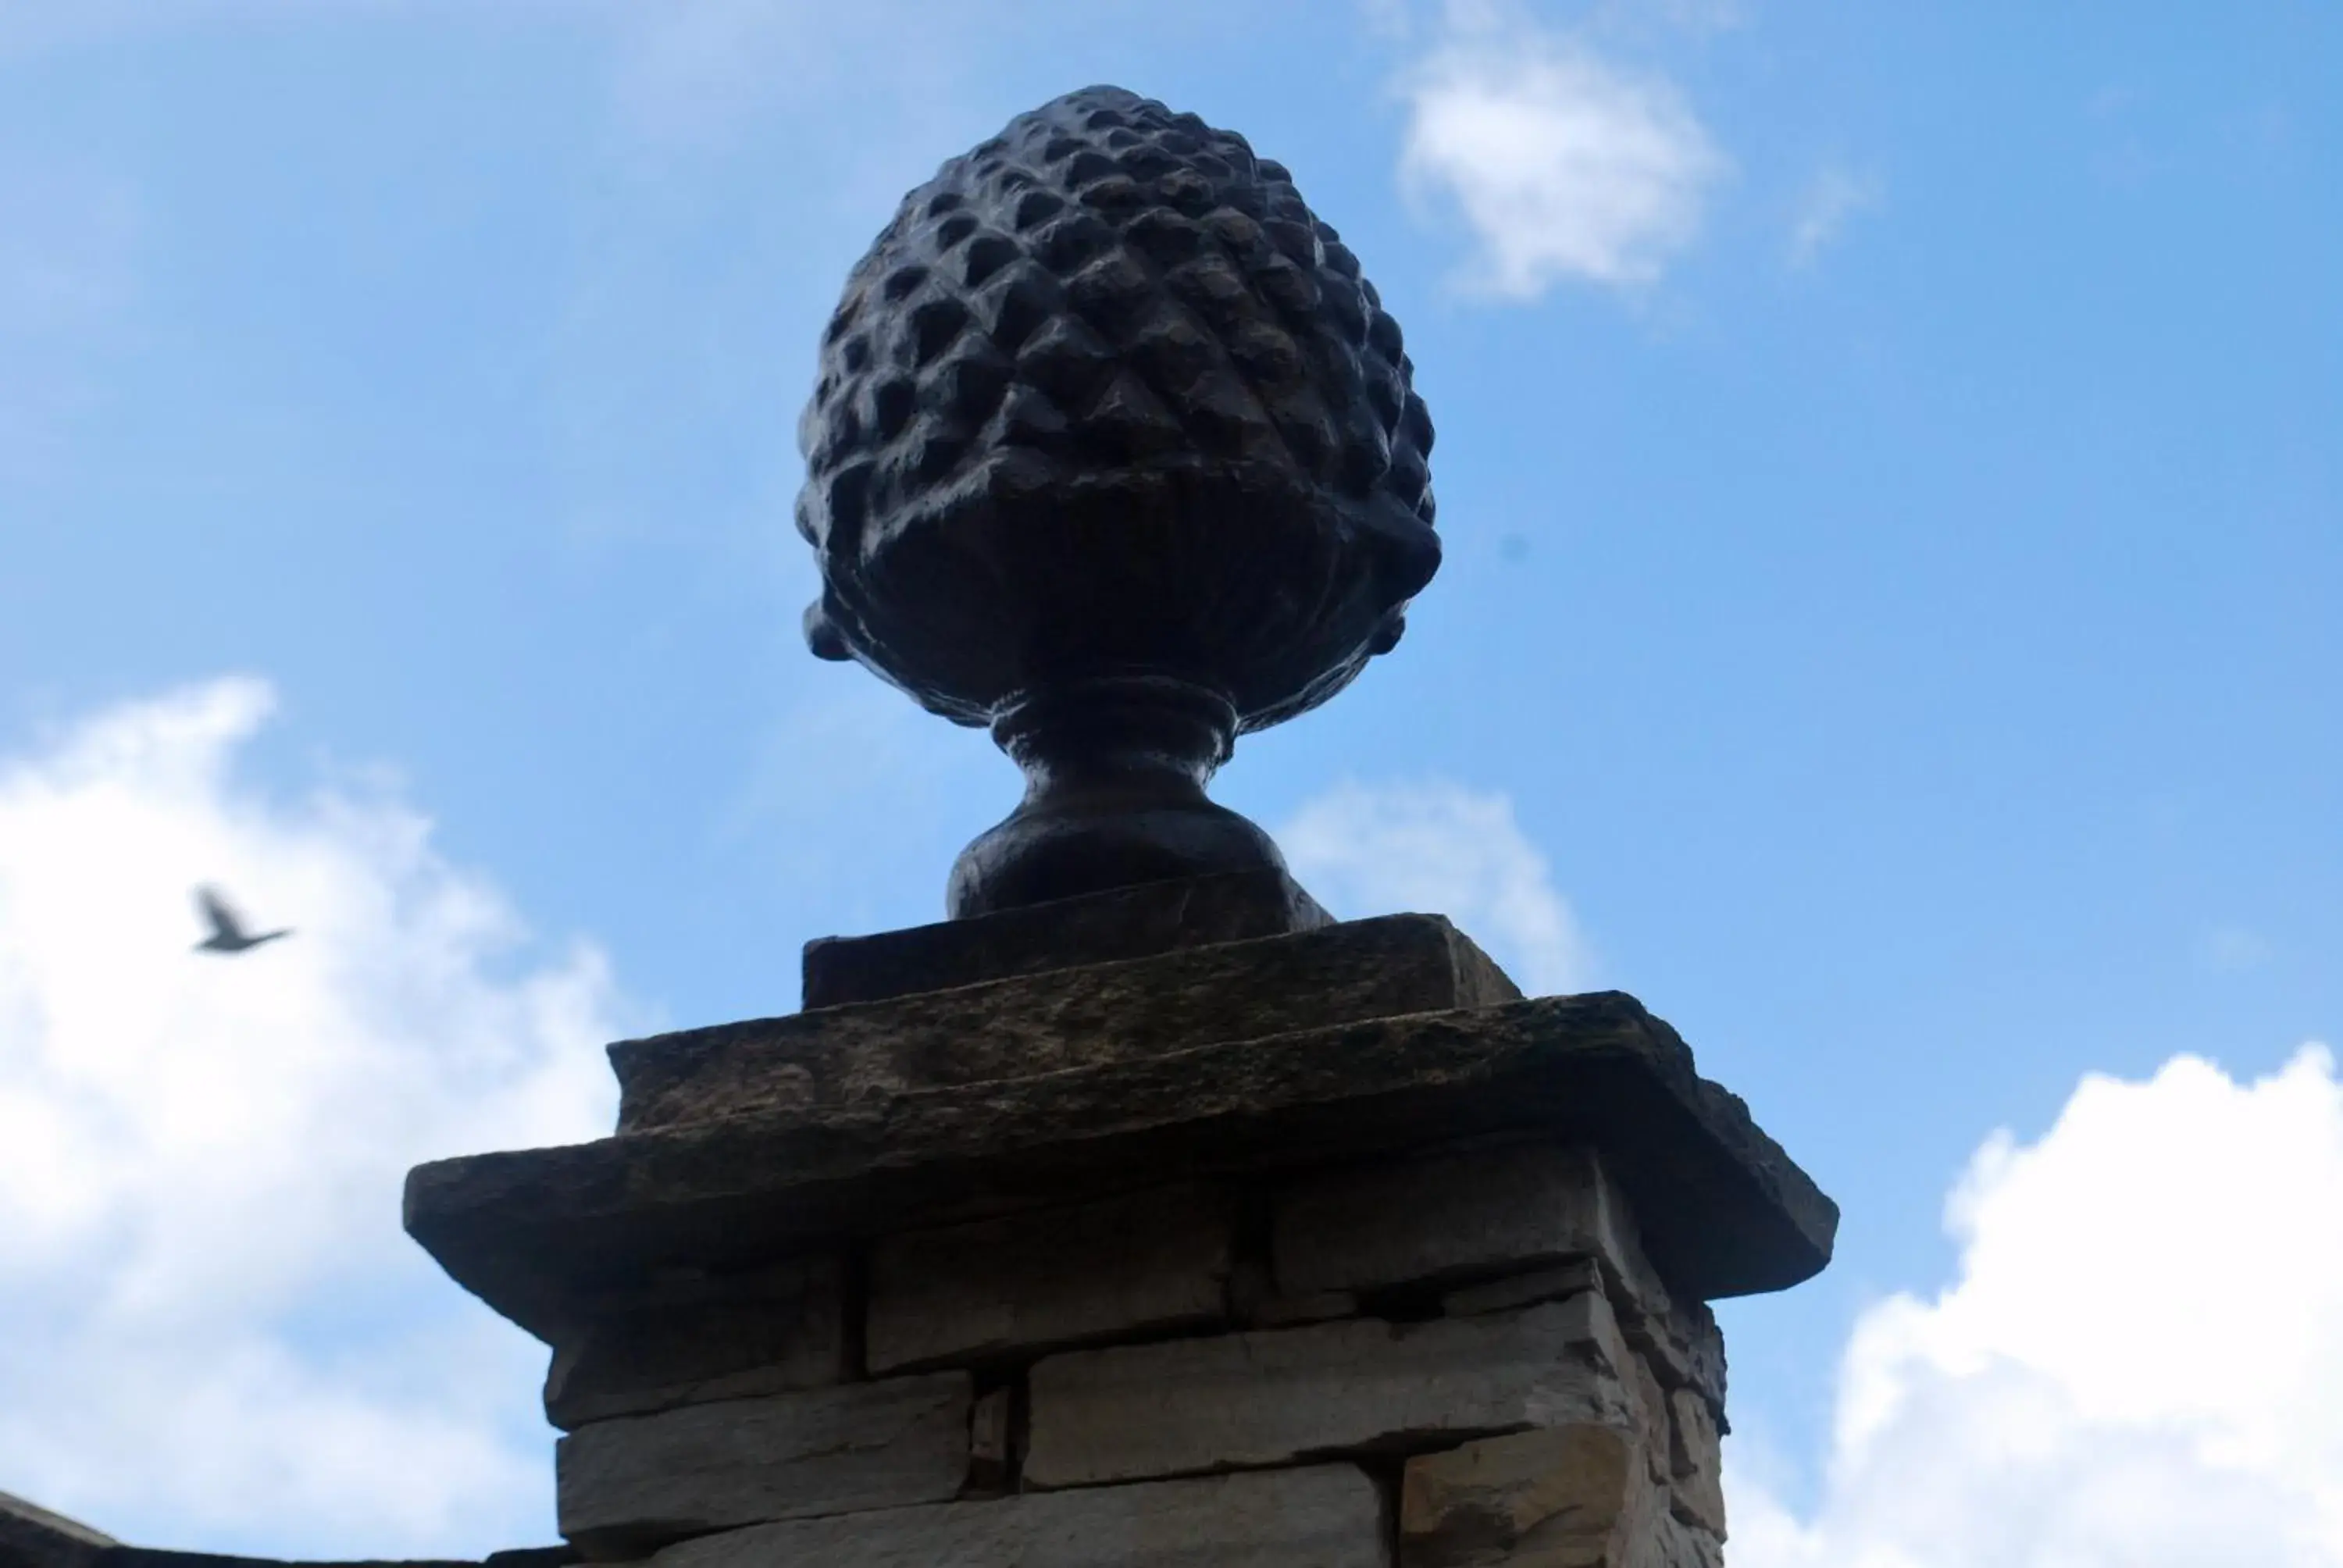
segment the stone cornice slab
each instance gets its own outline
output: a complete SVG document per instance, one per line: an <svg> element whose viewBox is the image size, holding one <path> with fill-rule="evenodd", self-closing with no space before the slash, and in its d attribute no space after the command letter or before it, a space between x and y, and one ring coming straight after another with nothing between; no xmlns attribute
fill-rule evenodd
<svg viewBox="0 0 2343 1568"><path fill-rule="evenodd" d="M792 1111L724 1118L560 1148L478 1155L422 1165L408 1174L405 1226L458 1282L541 1338L595 1295L671 1269L726 1271L830 1242L1189 1179L1322 1166L1462 1139L1513 1135L1584 1141L1598 1148L1633 1200L1652 1259L1672 1288L1704 1300L1784 1289L1814 1275L1829 1261L1837 1208L1754 1121L1741 1100L1698 1075L1684 1042L1628 995L1606 992L1398 1017L1190 1049L1004 1081L903 1091Z"/></svg>

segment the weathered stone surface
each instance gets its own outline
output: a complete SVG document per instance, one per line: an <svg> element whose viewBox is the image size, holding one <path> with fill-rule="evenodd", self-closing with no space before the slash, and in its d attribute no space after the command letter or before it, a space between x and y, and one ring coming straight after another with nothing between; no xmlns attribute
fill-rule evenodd
<svg viewBox="0 0 2343 1568"><path fill-rule="evenodd" d="M1466 1316L1491 1312L1513 1310L1546 1301L1558 1300L1603 1287L1602 1273L1592 1256L1568 1259L1562 1262L1506 1276L1445 1293L1442 1299L1443 1312L1449 1316Z"/></svg>
<svg viewBox="0 0 2343 1568"><path fill-rule="evenodd" d="M1673 1477L1671 1397L1654 1375L1649 1359L1630 1344L1625 1375L1630 1395L1637 1413L1637 1431L1649 1480L1657 1486L1667 1487Z"/></svg>
<svg viewBox="0 0 2343 1568"><path fill-rule="evenodd" d="M970 1417L970 1461L968 1486L976 1491L998 1491L1005 1488L1011 1477L1015 1389L1003 1385L975 1400Z"/></svg>
<svg viewBox="0 0 2343 1568"><path fill-rule="evenodd" d="M86 1525L5 1493L0 1493L0 1563L11 1568L92 1568L105 1550L116 1544L113 1539Z"/></svg>
<svg viewBox="0 0 2343 1568"><path fill-rule="evenodd" d="M648 1412L687 1403L746 1397L827 1385L850 1376L841 1259L823 1254L721 1279L675 1282L590 1313L558 1338L543 1398L548 1421L565 1430L619 1415Z"/></svg>
<svg viewBox="0 0 2343 1568"><path fill-rule="evenodd" d="M1726 1400L1727 1369L1725 1348L1715 1316L1705 1303L1694 1300L1671 1299L1656 1305L1646 1303L1622 1317L1628 1338L1649 1356L1662 1379L1670 1388L1691 1387L1702 1392L1721 1421Z"/></svg>
<svg viewBox="0 0 2343 1568"><path fill-rule="evenodd" d="M1270 1329L1303 1325L1356 1316L1360 1310L1358 1299L1347 1292L1322 1292L1305 1296L1265 1296L1248 1303L1241 1320L1249 1327Z"/></svg>
<svg viewBox="0 0 2343 1568"><path fill-rule="evenodd" d="M1331 925L1332 918L1283 871L1263 870L1158 881L983 915L860 937L819 939L805 945L802 1006L809 1010L958 987L1041 971L1149 957L1176 949L1280 935Z"/></svg>
<svg viewBox="0 0 2343 1568"><path fill-rule="evenodd" d="M1360 1292L1426 1281L1483 1276L1573 1257L1593 1257L1608 1269L1629 1277L1650 1274L1625 1204L1592 1148L1529 1143L1396 1161L1302 1179L1279 1194L1273 1208L1272 1251L1277 1282L1291 1293L1338 1289Z"/></svg>
<svg viewBox="0 0 2343 1568"><path fill-rule="evenodd" d="M1591 1294L1513 1314L1399 1325L1368 1319L1069 1354L1042 1361L1029 1374L1030 1431L1023 1476L1026 1486L1043 1489L1296 1462L1300 1458L1351 1452L1403 1452L1463 1437L1578 1421L1632 1426L1635 1416L1620 1372L1627 1353L1604 1298Z"/></svg>
<svg viewBox="0 0 2343 1568"><path fill-rule="evenodd" d="M969 1473L972 1389L966 1373L950 1372L754 1399L709 1403L589 1424L561 1440L557 1448L558 1507L563 1535L596 1558L626 1557L686 1537L760 1522L940 1501L955 1495Z"/></svg>
<svg viewBox="0 0 2343 1568"><path fill-rule="evenodd" d="M1614 1275L1590 1255L1448 1292L1443 1299L1443 1312L1450 1316L1466 1316L1493 1312L1513 1311L1540 1302L1566 1300L1583 1293L1603 1294L1610 1303L1628 1350L1622 1370L1636 1412L1636 1428L1651 1482L1664 1485L1671 1479L1669 1396L1654 1370L1653 1358L1634 1331L1641 1307L1633 1298L1623 1302Z"/></svg>
<svg viewBox="0 0 2343 1568"><path fill-rule="evenodd" d="M1177 950L1153 957L1030 975L957 989L618 1043L608 1049L621 1089L619 1131L637 1131L762 1111L847 1102L870 1096L1012 1079L1356 1020L1510 1002L1520 994L1484 955L1442 917L1400 914L1272 938Z"/></svg>
<svg viewBox="0 0 2343 1568"><path fill-rule="evenodd" d="M652 1560L657 1568L1390 1568L1381 1501L1373 1482L1353 1468L1340 1465L1012 1497L768 1525L696 1540L669 1548Z"/></svg>
<svg viewBox="0 0 2343 1568"><path fill-rule="evenodd" d="M1324 1291L1305 1296L1289 1296L1278 1292L1264 1258L1249 1251L1238 1259L1230 1276L1228 1294L1232 1321L1240 1327L1259 1329L1290 1327L1360 1315L1360 1303L1353 1293Z"/></svg>
<svg viewBox="0 0 2343 1568"><path fill-rule="evenodd" d="M1702 1394L1721 1427L1725 1396L1725 1352L1714 1315L1704 1303L1672 1302L1656 1282L1646 1277L1641 1293L1624 1288L1617 1271L1604 1269L1590 1255L1449 1292L1442 1297L1443 1312L1451 1317L1513 1310L1543 1301L1564 1299L1587 1290L1607 1292L1625 1340L1634 1352L1634 1382L1650 1387L1644 1403L1658 1414L1656 1428L1664 1436L1666 1399L1663 1390L1692 1389ZM1665 1442L1662 1442L1659 1476L1665 1479Z"/></svg>
<svg viewBox="0 0 2343 1568"><path fill-rule="evenodd" d="M1716 1537L1673 1514L1663 1517L1655 1531L1654 1549L1650 1556L1651 1568L1725 1568L1723 1545Z"/></svg>
<svg viewBox="0 0 2343 1568"><path fill-rule="evenodd" d="M871 1251L866 1354L873 1374L917 1366L960 1363L1131 1335L1219 1325L1225 1321L1234 1224L1226 1197L1209 1186L1186 1185L1068 1208L1036 1211L882 1239Z"/></svg>
<svg viewBox="0 0 2343 1568"><path fill-rule="evenodd" d="M1678 1568L1659 1553L1663 1493L1645 1474L1634 1434L1603 1424L1581 1423L1482 1440L1445 1452L1409 1459L1402 1483L1399 1568Z"/></svg>
<svg viewBox="0 0 2343 1568"><path fill-rule="evenodd" d="M1679 1389L1671 1395L1670 1452L1674 1511L1687 1522L1700 1526L1721 1541L1727 1537L1725 1499L1721 1484L1721 1443L1716 1423L1706 1400L1693 1389Z"/></svg>
<svg viewBox="0 0 2343 1568"><path fill-rule="evenodd" d="M969 1219L1062 1201L1066 1191L1108 1192L1153 1184L1167 1170L1199 1176L1358 1160L1439 1140L1512 1131L1594 1144L1630 1200L1653 1261L1678 1294L1710 1297L1787 1288L1826 1262L1837 1210L1752 1121L1740 1100L1698 1078L1682 1040L1627 996L1601 992L1475 1010L1396 1018L1059 1072L1026 1081L875 1098L854 1105L722 1121L566 1148L481 1155L423 1165L408 1175L406 1225L454 1277L507 1315L548 1339L577 1301L670 1264L736 1268L835 1239Z"/></svg>

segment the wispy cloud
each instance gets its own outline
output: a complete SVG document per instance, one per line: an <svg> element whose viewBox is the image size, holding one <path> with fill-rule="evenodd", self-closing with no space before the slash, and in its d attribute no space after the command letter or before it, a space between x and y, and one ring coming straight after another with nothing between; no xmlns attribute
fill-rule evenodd
<svg viewBox="0 0 2343 1568"><path fill-rule="evenodd" d="M1884 196L1884 185L1876 176L1834 165L1818 171L1801 193L1793 216L1787 246L1790 263L1798 269L1811 266L1826 248L1835 243L1848 222L1858 214L1877 205Z"/></svg>
<svg viewBox="0 0 2343 1568"><path fill-rule="evenodd" d="M236 757L272 705L265 684L229 678L100 713L0 769L0 1473L9 1487L124 1538L178 1546L342 1557L457 1554L543 1540L550 1527L549 1436L534 1407L542 1349L461 1295L399 1231L397 1191L409 1164L447 1153L578 1140L607 1130L613 1099L598 1045L634 1026L597 950L582 945L529 961L518 919L492 886L437 855L427 821L394 799L334 789L287 805L239 781ZM191 886L216 878L259 920L294 926L291 939L230 960L195 952Z"/></svg>
<svg viewBox="0 0 2343 1568"><path fill-rule="evenodd" d="M2244 1084L2202 1060L2177 1057L2145 1083L2087 1078L2050 1131L2031 1146L1998 1134L1981 1149L1948 1204L1949 1227L1963 1247L1958 1282L1933 1301L1893 1296L1863 1315L1845 1357L1833 1451L1819 1505L1804 1520L1732 1473L1734 1568L2295 1568L2343 1565L2343 1091L2330 1053L2308 1046L2278 1074Z"/></svg>
<svg viewBox="0 0 2343 1568"><path fill-rule="evenodd" d="M1520 829L1508 796L1442 781L1373 786L1348 781L1312 799L1274 833L1298 879L1337 914L1351 918L1403 910L1444 914L1489 949L1525 989L1543 995L1585 989L1593 967L1573 911L1553 883L1547 860Z"/></svg>
<svg viewBox="0 0 2343 1568"><path fill-rule="evenodd" d="M1628 68L1599 54L1581 36L1541 26L1521 10L1483 0L1452 0L1428 56L1401 78L1409 117L1400 171L1403 191L1427 211L1453 211L1463 218L1477 246L1460 280L1473 292L1503 300L1532 301L1560 281L1578 281L1615 287L1648 285L1698 236L1706 194L1728 165L1675 85L1658 75Z"/></svg>

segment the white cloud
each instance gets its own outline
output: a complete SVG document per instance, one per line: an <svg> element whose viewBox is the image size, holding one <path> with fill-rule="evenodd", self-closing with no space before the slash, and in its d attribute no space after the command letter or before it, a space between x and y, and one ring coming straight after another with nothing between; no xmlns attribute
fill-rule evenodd
<svg viewBox="0 0 2343 1568"><path fill-rule="evenodd" d="M2328 1051L2310 1046L2278 1074L2242 1085L2202 1060L2178 1057L2144 1084L2088 1077L2046 1136L2027 1147L2001 1133L1986 1143L1947 1205L1948 1226L1963 1246L1958 1282L1931 1302L1896 1295L1865 1313L1846 1352L1825 1493L1812 1519L1800 1521L1759 1488L1735 1486L1734 1568L2335 1568L2343 1563L2343 1089Z"/></svg>
<svg viewBox="0 0 2343 1568"><path fill-rule="evenodd" d="M1586 988L1592 968L1571 909L1553 886L1546 860L1520 829L1508 797L1437 781L1374 787L1347 781L1308 802L1274 834L1298 879L1334 912L1347 918L1407 910L1444 914L1482 944L1533 994L1564 993Z"/></svg>
<svg viewBox="0 0 2343 1568"><path fill-rule="evenodd" d="M1441 39L1401 84L1411 111L1401 166L1403 189L1431 208L1453 206L1480 246L1463 279L1473 290L1513 301L1535 298L1558 281L1574 279L1618 287L1648 284L1697 236L1705 193L1726 166L1704 128L1670 82L1617 65L1573 36L1540 27L1514 9L1484 0L1450 0Z"/></svg>
<svg viewBox="0 0 2343 1568"><path fill-rule="evenodd" d="M601 956L588 946L530 960L518 920L494 888L434 852L427 821L390 797L328 788L294 804L271 799L237 778L235 755L272 708L266 685L230 678L102 713L0 768L0 1485L126 1538L164 1544L357 1557L482 1550L548 1538L549 1437L532 1407L543 1352L461 1294L399 1231L399 1183L411 1163L447 1153L576 1140L608 1130L614 1098L598 1045L628 1030ZM290 939L232 958L197 952L189 888L212 879Z"/></svg>
<svg viewBox="0 0 2343 1568"><path fill-rule="evenodd" d="M1857 214L1878 204L1884 190L1878 179L1834 166L1821 170L1803 191L1793 216L1788 250L1793 266L1810 266L1840 235L1848 220Z"/></svg>

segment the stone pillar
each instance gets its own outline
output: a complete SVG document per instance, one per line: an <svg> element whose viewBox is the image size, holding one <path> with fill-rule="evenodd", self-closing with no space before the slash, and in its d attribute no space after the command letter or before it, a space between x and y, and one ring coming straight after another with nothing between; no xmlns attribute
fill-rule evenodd
<svg viewBox="0 0 2343 1568"><path fill-rule="evenodd" d="M1725 1352L1706 1300L1790 1286L1826 1262L1836 1211L1661 1022L1621 993L1529 1000L1445 920L1417 914L1333 924L1277 871L1156 883L809 949L804 1012L613 1046L623 1096L618 1135L586 1146L472 1157L417 1168L407 1187L407 1226L458 1280L549 1344L562 1532L590 1558L681 1568L1448 1568L1488 1564L1716 1568L1725 1533L1716 1447L1725 1419Z"/></svg>
<svg viewBox="0 0 2343 1568"><path fill-rule="evenodd" d="M549 1344L562 1531L589 1557L680 1568L1715 1568L1725 1529L1717 1473L1725 1362L1707 1300L1795 1284L1826 1262L1836 1211L1664 1025L1623 994L1526 1000L1475 946L1433 914L1335 923L1288 878L1271 837L1205 794L1238 738L1325 702L1394 645L1441 557L1428 464L1433 432L1397 324L1339 236L1242 137L1116 88L1091 88L1022 115L910 193L853 274L822 337L797 518L822 580L804 626L816 654L861 662L936 713L988 729L1027 776L1023 803L961 853L942 925L810 946L801 1013L613 1046L623 1096L617 1136L591 1144L425 1165L409 1178L407 1225L454 1277Z"/></svg>

